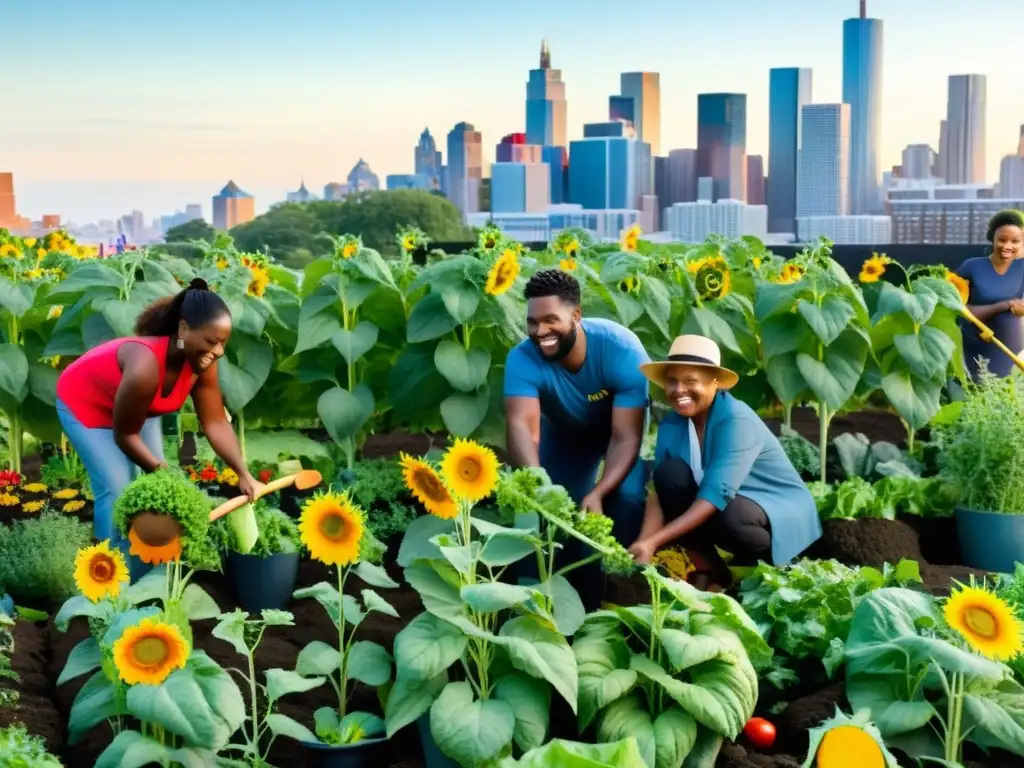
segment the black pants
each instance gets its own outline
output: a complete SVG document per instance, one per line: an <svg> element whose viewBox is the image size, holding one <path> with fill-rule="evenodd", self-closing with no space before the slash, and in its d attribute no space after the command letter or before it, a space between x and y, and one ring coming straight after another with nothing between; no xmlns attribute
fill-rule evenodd
<svg viewBox="0 0 1024 768"><path fill-rule="evenodd" d="M733 564L739 566L755 565L761 559L771 564L772 537L769 521L762 507L748 498L737 495L721 510L712 515L709 520L674 543L680 546L714 557L716 546L734 555ZM653 481L666 524L682 515L695 501L699 487L688 464L679 458L669 456L654 469Z"/></svg>

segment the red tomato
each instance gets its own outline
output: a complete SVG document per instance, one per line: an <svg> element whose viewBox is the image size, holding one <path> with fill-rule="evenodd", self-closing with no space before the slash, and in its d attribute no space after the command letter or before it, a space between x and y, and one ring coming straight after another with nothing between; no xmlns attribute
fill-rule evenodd
<svg viewBox="0 0 1024 768"><path fill-rule="evenodd" d="M776 738L776 729L774 725L764 718L754 717L749 720L744 727L743 733L753 746L759 749L768 749L772 747Z"/></svg>

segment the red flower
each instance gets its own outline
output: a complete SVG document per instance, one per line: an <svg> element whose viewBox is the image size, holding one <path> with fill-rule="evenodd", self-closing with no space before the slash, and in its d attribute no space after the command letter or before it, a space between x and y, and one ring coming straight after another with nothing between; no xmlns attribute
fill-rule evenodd
<svg viewBox="0 0 1024 768"><path fill-rule="evenodd" d="M204 481L210 481L208 482L216 481L218 477L217 469L212 465L208 465L203 468L199 475L200 479Z"/></svg>
<svg viewBox="0 0 1024 768"><path fill-rule="evenodd" d="M20 484L22 479L21 475L19 473L12 470L4 470L0 472L0 487L12 486L16 486Z"/></svg>
<svg viewBox="0 0 1024 768"><path fill-rule="evenodd" d="M272 470L268 469L259 470L258 477L259 482L264 484L269 483L272 478L273 474Z"/></svg>

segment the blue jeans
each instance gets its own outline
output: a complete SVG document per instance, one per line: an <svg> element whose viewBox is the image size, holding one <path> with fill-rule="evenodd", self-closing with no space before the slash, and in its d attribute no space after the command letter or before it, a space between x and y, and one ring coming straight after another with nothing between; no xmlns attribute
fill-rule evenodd
<svg viewBox="0 0 1024 768"><path fill-rule="evenodd" d="M65 404L57 399L57 413L64 432L81 459L89 478L94 498L94 536L99 540L109 539L112 545L117 544L123 539L115 528L113 520L114 504L121 493L142 470L120 450L115 441L113 430L106 428L91 428L84 426ZM146 420L140 432L141 439L155 456L162 460L164 456L160 417L153 417Z"/></svg>

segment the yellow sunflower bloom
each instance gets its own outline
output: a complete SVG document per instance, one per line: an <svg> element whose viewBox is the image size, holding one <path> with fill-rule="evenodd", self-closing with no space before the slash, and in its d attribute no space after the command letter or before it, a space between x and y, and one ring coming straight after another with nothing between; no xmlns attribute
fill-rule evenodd
<svg viewBox="0 0 1024 768"><path fill-rule="evenodd" d="M637 251L639 238L641 234L641 228L637 223L623 232L621 238L621 246L623 251L629 252L633 252Z"/></svg>
<svg viewBox="0 0 1024 768"><path fill-rule="evenodd" d="M33 500L35 501L24 502L22 505L22 512L31 514L39 512L46 506L46 502L42 500Z"/></svg>
<svg viewBox="0 0 1024 768"><path fill-rule="evenodd" d="M87 598L94 603L106 597L115 597L119 594L122 584L129 582L129 572L121 551L110 548L109 541L105 540L97 544L80 550L75 558L74 578L79 591Z"/></svg>
<svg viewBox="0 0 1024 768"><path fill-rule="evenodd" d="M35 246L37 242L36 238L29 237L24 239L23 241L24 247L31 248Z"/></svg>
<svg viewBox="0 0 1024 768"><path fill-rule="evenodd" d="M120 679L129 685L138 684L159 685L164 682L174 669L184 669L189 653L188 644L177 627L148 617L136 625L125 630L113 647L113 657Z"/></svg>
<svg viewBox="0 0 1024 768"><path fill-rule="evenodd" d="M429 513L442 519L452 519L458 515L458 506L435 469L428 463L418 458L401 453L399 457L406 485L412 493L424 506Z"/></svg>
<svg viewBox="0 0 1024 768"><path fill-rule="evenodd" d="M47 251L45 249L39 248L41 249L37 249L36 254L37 258L40 260L44 259L47 255Z"/></svg>
<svg viewBox="0 0 1024 768"><path fill-rule="evenodd" d="M490 495L494 490L498 481L499 461L492 450L471 440L459 439L446 451L441 464L441 472L447 486L455 496L469 501L476 502Z"/></svg>
<svg viewBox="0 0 1024 768"><path fill-rule="evenodd" d="M62 511L65 513L72 513L80 511L85 505L85 501L80 499L76 499L66 502L62 507Z"/></svg>
<svg viewBox="0 0 1024 768"><path fill-rule="evenodd" d="M968 302L970 290L970 286L969 281L957 274L947 270L945 279L956 288L964 304Z"/></svg>
<svg viewBox="0 0 1024 768"><path fill-rule="evenodd" d="M55 492L51 495L55 498L63 500L74 499L79 495L79 490L72 488L67 488Z"/></svg>
<svg viewBox="0 0 1024 768"><path fill-rule="evenodd" d="M489 272L485 286L485 293L496 296L503 294L511 288L520 271L520 265L513 249L507 249L502 253Z"/></svg>
<svg viewBox="0 0 1024 768"><path fill-rule="evenodd" d="M667 549L657 552L652 559L652 564L661 567L672 578L684 581L694 571L695 567L685 551L674 549Z"/></svg>
<svg viewBox="0 0 1024 768"><path fill-rule="evenodd" d="M804 269L800 265L793 263L786 263L783 267L779 276L773 281L779 284L790 284L795 283L802 279L804 275Z"/></svg>
<svg viewBox="0 0 1024 768"><path fill-rule="evenodd" d="M215 264L216 268L220 271L223 271L227 269L229 265L227 258L223 256L221 256L216 259Z"/></svg>
<svg viewBox="0 0 1024 768"><path fill-rule="evenodd" d="M884 255L874 254L863 263L859 278L860 282L865 283L873 283L878 281L883 275L888 264L891 263L891 259Z"/></svg>
<svg viewBox="0 0 1024 768"><path fill-rule="evenodd" d="M560 260L559 264L560 268L564 271L571 272L575 271L577 267L577 261L573 258L568 258Z"/></svg>
<svg viewBox="0 0 1024 768"><path fill-rule="evenodd" d="M5 492L1 492L0 495L0 507L13 507L21 504L20 499L17 495Z"/></svg>
<svg viewBox="0 0 1024 768"><path fill-rule="evenodd" d="M974 650L991 659L1005 661L1020 653L1024 644L1022 637L1024 627L1009 604L988 589L972 586L964 586L951 594L944 605L944 615L949 626L960 634Z"/></svg>
<svg viewBox="0 0 1024 768"><path fill-rule="evenodd" d="M0 246L0 258L9 257L19 257L22 250L12 243L5 243Z"/></svg>
<svg viewBox="0 0 1024 768"><path fill-rule="evenodd" d="M22 485L22 490L29 493L42 493L47 491L48 487L46 484L37 482Z"/></svg>
<svg viewBox="0 0 1024 768"><path fill-rule="evenodd" d="M354 241L350 241L343 246L341 250L341 256L345 259L349 259L356 255L359 249L359 244Z"/></svg>
<svg viewBox="0 0 1024 768"><path fill-rule="evenodd" d="M181 539L177 537L165 544L156 546L144 543L132 527L129 531L128 537L130 544L129 553L137 556L145 563L153 565L177 561L181 557L182 551Z"/></svg>
<svg viewBox="0 0 1024 768"><path fill-rule="evenodd" d="M329 565L347 565L357 561L360 553L360 547L365 531L365 523L363 511L350 500L346 493L329 492L316 495L303 506L299 527L302 542L309 550L312 558Z"/></svg>
<svg viewBox="0 0 1024 768"><path fill-rule="evenodd" d="M711 300L723 298L729 293L731 284L730 272L724 258L717 256L698 260L688 265L688 271L693 275L694 285L698 296L703 300Z"/></svg>
<svg viewBox="0 0 1024 768"><path fill-rule="evenodd" d="M270 283L270 277L268 272L264 267L253 265L248 267L251 277L250 283L247 292L251 296L261 297L264 295L266 288Z"/></svg>
<svg viewBox="0 0 1024 768"><path fill-rule="evenodd" d="M414 250L416 246L417 240L416 236L411 234L406 234L402 239L402 247L406 252L410 252Z"/></svg>
<svg viewBox="0 0 1024 768"><path fill-rule="evenodd" d="M573 259L578 255L580 248L580 244L578 240L574 239L566 243L563 248L564 253L568 258Z"/></svg>

